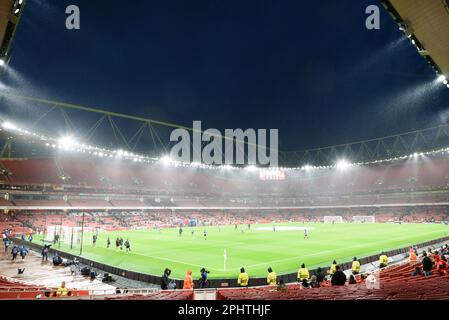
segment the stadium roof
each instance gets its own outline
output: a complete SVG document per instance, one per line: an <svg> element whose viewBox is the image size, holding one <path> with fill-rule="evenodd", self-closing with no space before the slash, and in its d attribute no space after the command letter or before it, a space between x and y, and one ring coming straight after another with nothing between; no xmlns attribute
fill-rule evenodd
<svg viewBox="0 0 449 320"><path fill-rule="evenodd" d="M399 26L413 42L422 56L428 61L437 72L449 77L449 0L383 0L382 3Z"/></svg>
<svg viewBox="0 0 449 320"><path fill-rule="evenodd" d="M3 60L0 64L0 74L3 66L10 58L12 44L15 33L20 20L21 15L26 2L26 0L0 0L0 60Z"/></svg>

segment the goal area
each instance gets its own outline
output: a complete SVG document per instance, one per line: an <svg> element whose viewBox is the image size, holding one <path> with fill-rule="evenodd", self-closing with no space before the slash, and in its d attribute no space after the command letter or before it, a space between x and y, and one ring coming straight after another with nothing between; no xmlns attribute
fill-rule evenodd
<svg viewBox="0 0 449 320"><path fill-rule="evenodd" d="M358 223L375 223L375 217L373 216L353 216L353 222Z"/></svg>
<svg viewBox="0 0 449 320"><path fill-rule="evenodd" d="M86 234L94 232L94 228L89 227L85 227L83 231L81 227L72 227L61 225L52 225L46 227L46 231L44 239L44 242L50 243L55 241L55 238L58 237L58 242L69 245L72 247L78 247L81 242L81 235L84 231L84 240L86 240Z"/></svg>
<svg viewBox="0 0 449 320"><path fill-rule="evenodd" d="M325 224L326 223L343 223L343 217L341 216L324 216L323 220Z"/></svg>

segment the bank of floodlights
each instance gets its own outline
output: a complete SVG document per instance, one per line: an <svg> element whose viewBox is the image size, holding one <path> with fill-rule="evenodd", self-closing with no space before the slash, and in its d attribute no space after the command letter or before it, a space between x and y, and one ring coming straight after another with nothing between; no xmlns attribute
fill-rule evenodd
<svg viewBox="0 0 449 320"><path fill-rule="evenodd" d="M260 168L254 165L249 165L245 167L240 166L238 167L227 164L223 165L209 165L199 162L184 162L173 160L167 155L156 158L134 153L121 149L115 150L111 150L97 146L89 145L79 141L76 137L68 135L55 138L49 137L29 131L20 127L16 124L10 121L4 121L0 126L4 130L23 136L31 136L39 140L42 144L51 149L57 149L63 151L87 154L101 158L114 159L122 159L140 163L159 164L171 167L185 167L205 169L234 170L244 170L250 172L255 172L259 170L265 170L268 168ZM363 162L358 162L352 163L345 159L340 159L334 165L320 166L315 166L308 164L301 167L292 167L288 168L280 167L269 167L268 169L274 170L291 171L303 171L308 172L314 170L329 170L336 169L340 171L345 171L354 166L358 166L387 163L410 158L416 159L420 156L442 154L449 154L449 147L425 152L417 152L407 155L398 156L389 158ZM438 78L438 80L444 82L445 78Z"/></svg>

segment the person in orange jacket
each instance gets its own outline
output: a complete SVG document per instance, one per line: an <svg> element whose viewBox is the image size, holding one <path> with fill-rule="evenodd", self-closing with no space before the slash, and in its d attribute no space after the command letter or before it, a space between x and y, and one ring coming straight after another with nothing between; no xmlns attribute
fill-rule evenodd
<svg viewBox="0 0 449 320"><path fill-rule="evenodd" d="M410 248L409 253L409 262L416 262L417 260L417 256L414 248L412 248L414 247Z"/></svg>
<svg viewBox="0 0 449 320"><path fill-rule="evenodd" d="M192 271L191 270L187 271L184 281L183 288L184 289L193 289L194 285L192 278Z"/></svg>
<svg viewBox="0 0 449 320"><path fill-rule="evenodd" d="M436 254L435 252L433 256L434 260L434 267L438 270L440 263L441 259L439 254L438 253L437 251Z"/></svg>

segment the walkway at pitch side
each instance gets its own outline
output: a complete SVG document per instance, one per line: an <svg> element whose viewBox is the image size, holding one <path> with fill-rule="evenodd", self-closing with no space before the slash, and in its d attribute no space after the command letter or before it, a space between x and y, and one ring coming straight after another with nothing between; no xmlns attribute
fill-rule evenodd
<svg viewBox="0 0 449 320"><path fill-rule="evenodd" d="M79 268L76 275L71 276L70 267L58 266L54 266L50 256L48 262L42 262L41 257L38 253L31 250L23 261L19 254L13 262L10 250L6 255L3 249L0 254L0 274L20 281L24 283L54 288L59 287L62 281L66 281L66 287L71 289L86 290L94 291L97 294L115 294L116 287L123 288L144 288L155 287L152 285L112 275L115 282L109 284L101 282L101 276L94 280L90 280L89 277L80 275ZM25 269L24 274L18 274L18 268ZM99 270L95 270L100 276L103 272ZM80 269L84 266L80 264Z"/></svg>

